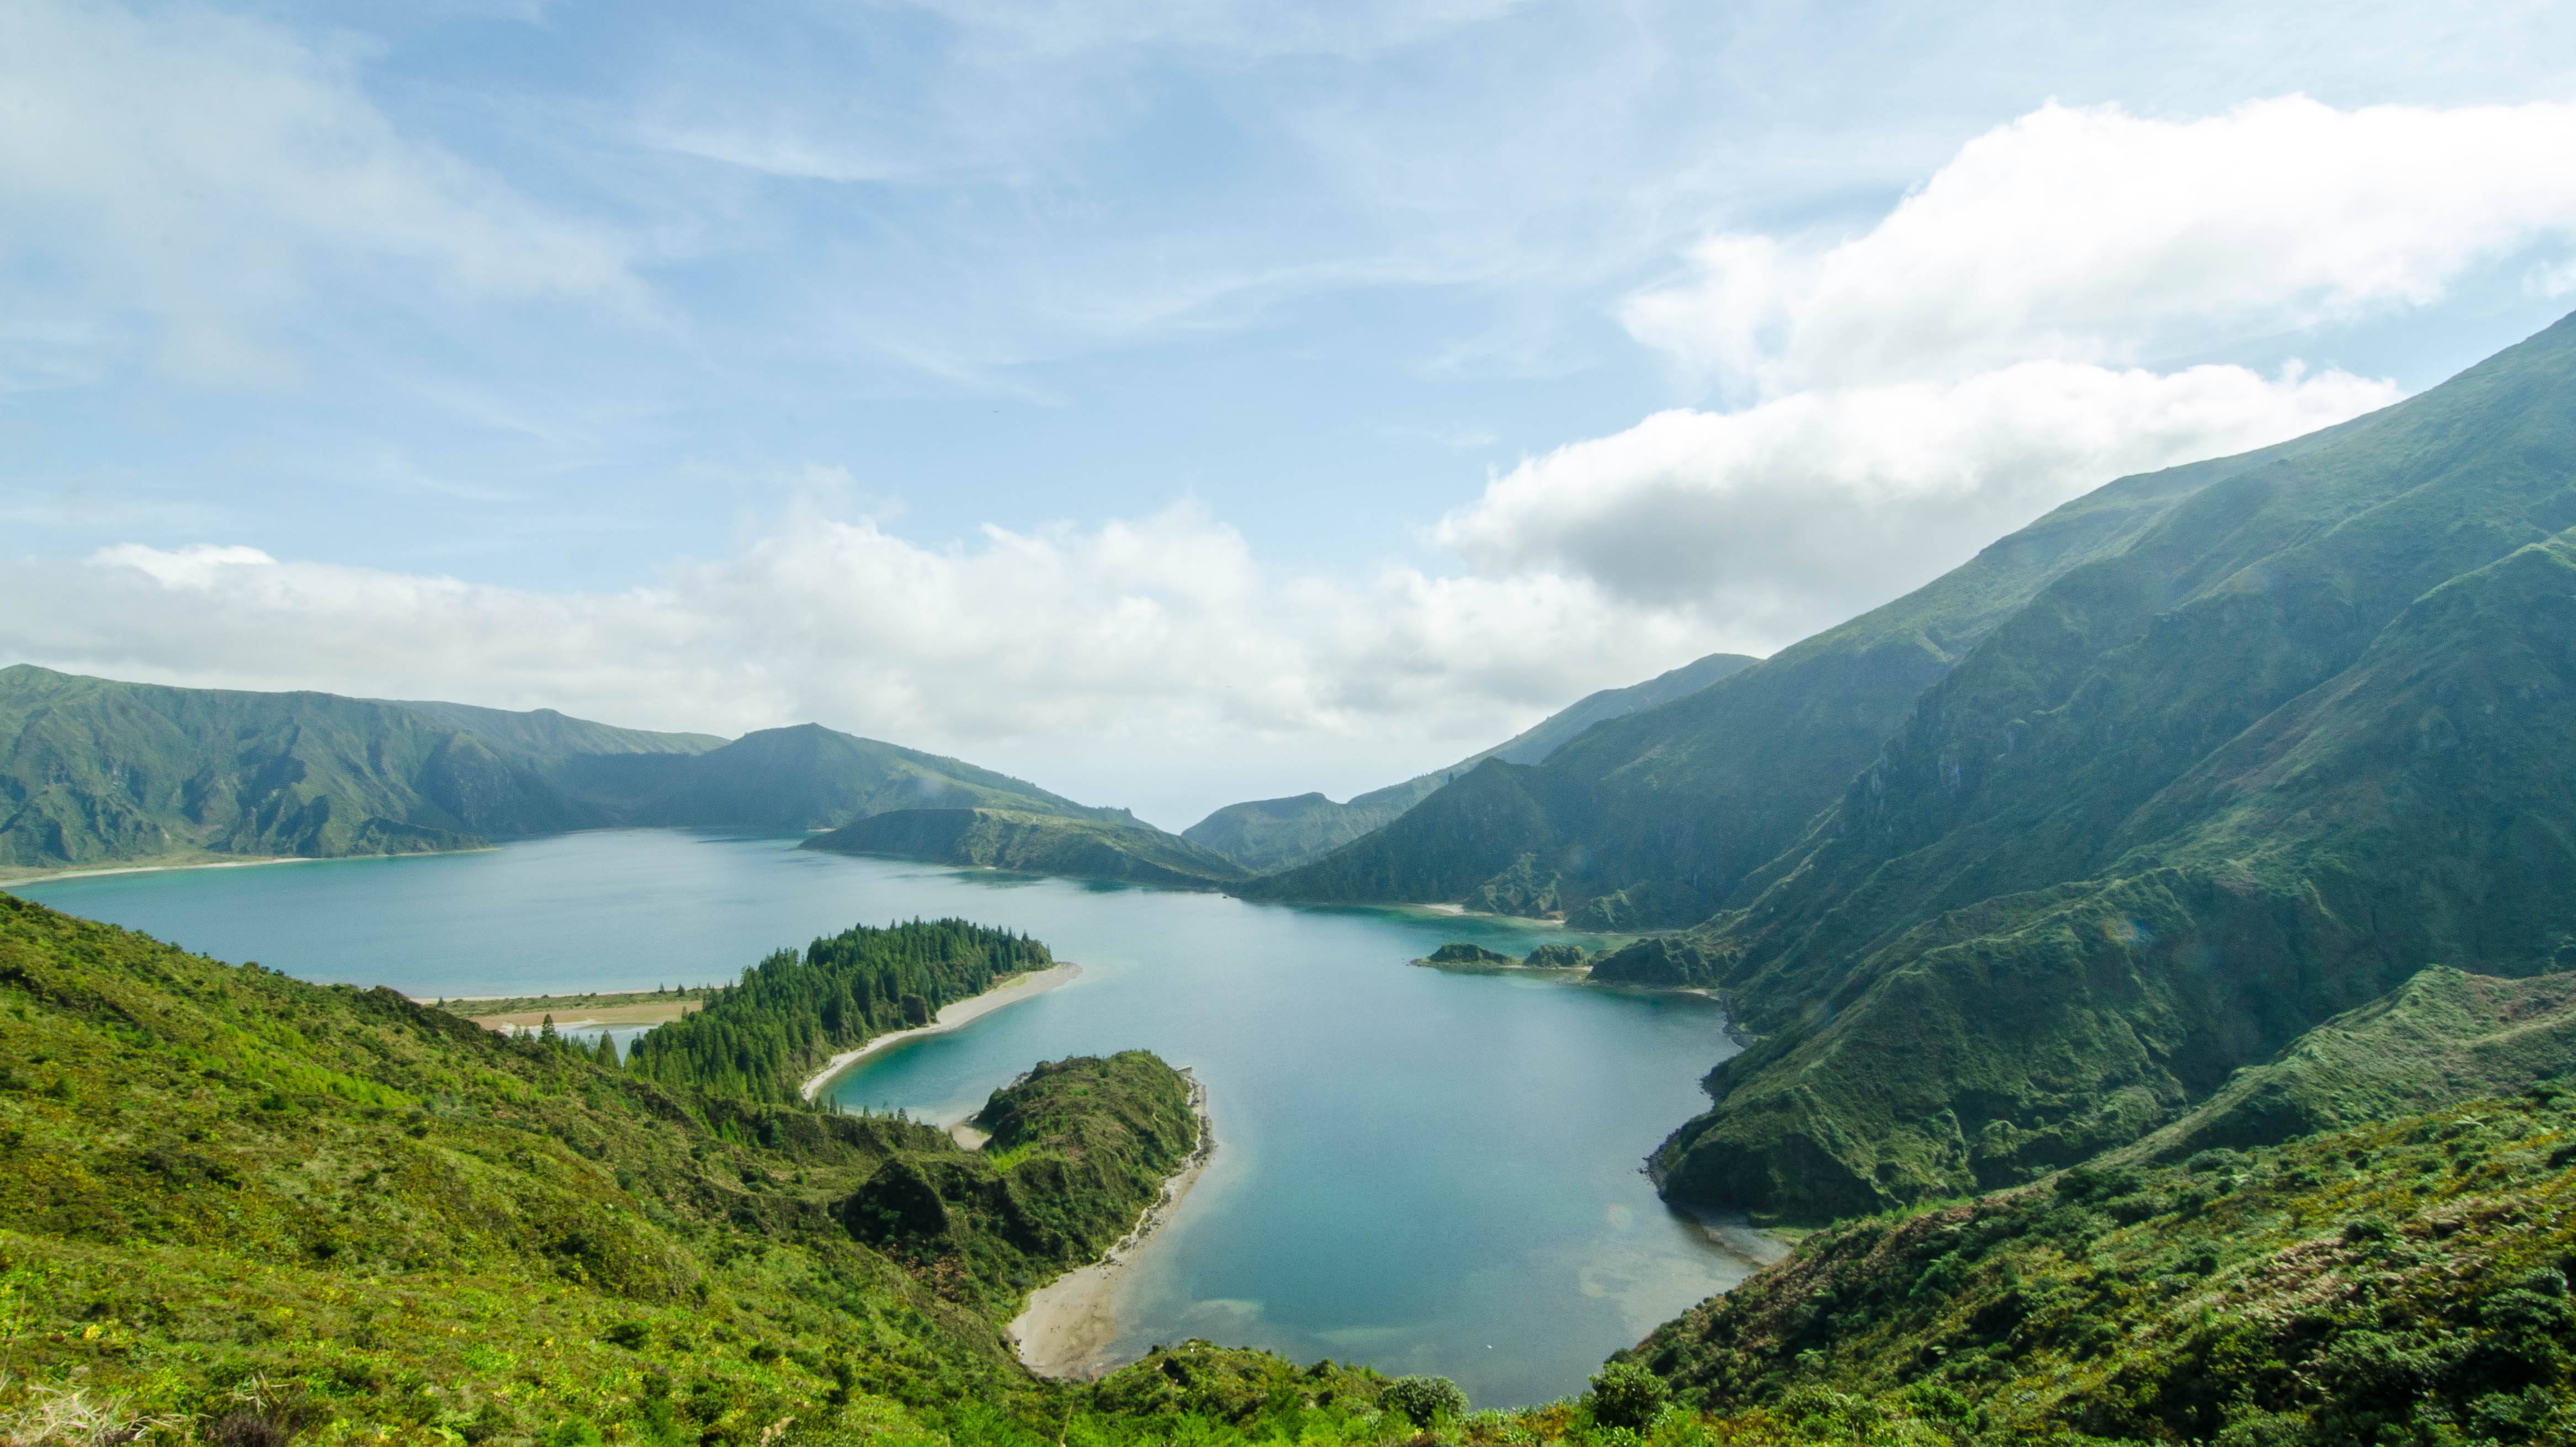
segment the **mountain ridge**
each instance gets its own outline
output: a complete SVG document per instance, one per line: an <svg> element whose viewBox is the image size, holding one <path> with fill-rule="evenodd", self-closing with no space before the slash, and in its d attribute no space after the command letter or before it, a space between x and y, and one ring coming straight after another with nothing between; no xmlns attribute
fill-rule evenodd
<svg viewBox="0 0 2576 1447"><path fill-rule="evenodd" d="M1433 793L1493 757L1524 764L1538 763L1597 723L1693 693L1760 661L1746 655L1716 652L1627 688L1599 689L1509 739L1444 768L1336 803L1320 792L1223 806L1181 832L1182 837L1223 855L1257 875L1294 868L1393 821Z"/></svg>

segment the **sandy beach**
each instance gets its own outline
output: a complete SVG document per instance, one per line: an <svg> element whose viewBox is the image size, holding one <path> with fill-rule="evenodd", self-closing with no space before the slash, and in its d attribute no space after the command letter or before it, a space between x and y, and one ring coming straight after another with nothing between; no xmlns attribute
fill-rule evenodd
<svg viewBox="0 0 2576 1447"><path fill-rule="evenodd" d="M669 999L657 1001L648 998L642 1002L588 1007L571 1004L562 1006L469 1017L477 1024L506 1034L539 1029L546 1018L552 1015L558 1031L659 1025L701 1009L705 1002L700 999Z"/></svg>
<svg viewBox="0 0 2576 1447"><path fill-rule="evenodd" d="M812 1101L826 1084L857 1060L900 1041L954 1030L996 1009L1068 984L1080 975L1080 965L1061 962L1046 970L1026 973L1001 986L944 1007L927 1026L880 1035L857 1049L834 1056L800 1088L803 1100Z"/></svg>
<svg viewBox="0 0 2576 1447"><path fill-rule="evenodd" d="M1118 1337L1113 1298L1122 1273L1138 1252L1171 1220L1210 1159L1216 1143L1203 1085L1186 1069L1192 1106L1199 1120L1198 1146L1182 1169L1166 1180L1162 1196L1149 1208L1134 1228L1095 1263L1065 1274L1032 1293L1022 1313L1008 1327L1024 1364L1042 1377L1093 1380L1120 1364L1109 1355Z"/></svg>

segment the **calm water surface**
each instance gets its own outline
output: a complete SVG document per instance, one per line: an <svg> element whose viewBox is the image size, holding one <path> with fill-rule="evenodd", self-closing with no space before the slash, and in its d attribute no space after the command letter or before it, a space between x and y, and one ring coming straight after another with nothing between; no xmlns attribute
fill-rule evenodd
<svg viewBox="0 0 2576 1447"><path fill-rule="evenodd" d="M1468 939L1515 954L1557 934L1485 919L1244 904L1221 896L1021 877L797 851L795 839L650 829L561 835L471 854L99 876L17 888L68 912L135 927L224 959L258 961L308 979L390 985L419 996L515 995L721 981L780 946L859 924L952 914L1031 933L1085 970L1075 984L992 1013L962 1030L889 1048L836 1086L838 1101L955 1121L1036 1060L1141 1046L1194 1071L1208 1087L1220 1148L1182 1212L1127 1273L1117 1306L1124 1350L1195 1336L1454 1377L1480 1406L1516 1405L1577 1392L1603 1357L1751 1269L1658 1201L1638 1164L1667 1131L1704 1105L1695 1080L1733 1049L1708 1002L1406 966L1447 939Z"/></svg>

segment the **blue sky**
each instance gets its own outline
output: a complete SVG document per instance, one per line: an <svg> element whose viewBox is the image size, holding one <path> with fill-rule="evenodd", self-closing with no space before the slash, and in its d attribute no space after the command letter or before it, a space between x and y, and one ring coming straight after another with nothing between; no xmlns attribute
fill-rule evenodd
<svg viewBox="0 0 2576 1447"><path fill-rule="evenodd" d="M128 678L449 698L723 732L808 719L973 758L1176 827L1230 798L1375 786L1474 750L1579 696L1724 648L1763 653L1923 581L2051 505L2121 473L2270 441L2395 400L2576 308L2576 26L2559 6L1399 4L144 5L18 0L0 15L0 507L13 559L0 656Z"/></svg>

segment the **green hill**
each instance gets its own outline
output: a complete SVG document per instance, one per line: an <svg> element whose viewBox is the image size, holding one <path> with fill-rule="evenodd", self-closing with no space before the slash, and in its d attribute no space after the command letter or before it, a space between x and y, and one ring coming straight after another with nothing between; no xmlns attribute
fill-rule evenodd
<svg viewBox="0 0 2576 1447"><path fill-rule="evenodd" d="M990 808L915 809L878 813L806 841L802 847L821 851L881 855L951 864L1189 888L1206 888L1241 880L1246 873L1229 860L1178 837L1121 818L1075 818Z"/></svg>
<svg viewBox="0 0 2576 1447"><path fill-rule="evenodd" d="M1302 865L1393 821L1446 784L1492 757L1519 764L1537 764L1596 723L1686 696L1759 661L1743 655L1713 654L1631 687L1597 691L1509 740L1448 767L1336 804L1321 793L1227 805L1181 832L1183 837L1229 858L1252 873L1274 872Z"/></svg>
<svg viewBox="0 0 2576 1447"><path fill-rule="evenodd" d="M2422 395L2194 491L2121 549L2061 575L1928 690L1801 842L1746 882L1704 936L1740 1025L1764 1038L1711 1077L1714 1110L1677 1133L1661 1155L1675 1195L1806 1214L1836 1214L2018 1181L2146 1134L2323 1019L2377 998L2433 960L2501 976L2552 970L2576 957L2576 648L2576 434L2576 321L2566 322Z"/></svg>
<svg viewBox="0 0 2576 1447"><path fill-rule="evenodd" d="M2153 1441L2294 1447L2331 1443L2562 1442L2576 1416L2576 1319L2566 1287L2576 1256L2576 1101L2548 1091L2356 1127L2248 1152L2213 1150L2159 1169L2071 1169L2049 1185L1847 1223L1807 1238L1791 1258L1659 1329L1628 1356L1657 1373L1684 1407L1718 1416L1736 1441L1907 1443Z"/></svg>

